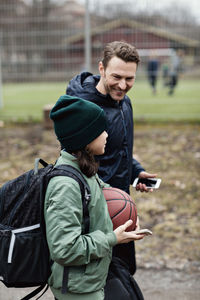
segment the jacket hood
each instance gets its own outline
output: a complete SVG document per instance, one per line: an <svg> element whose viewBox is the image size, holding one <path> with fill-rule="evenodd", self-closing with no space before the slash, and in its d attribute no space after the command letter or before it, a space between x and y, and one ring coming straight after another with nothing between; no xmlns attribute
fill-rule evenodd
<svg viewBox="0 0 200 300"><path fill-rule="evenodd" d="M96 88L96 86L98 83L100 79L100 75L94 75L91 73L87 72L83 72L78 75L72 78L66 90L66 94L71 96L78 95L82 98L84 99L91 100L92 102L97 104L101 106L101 105L108 106L112 106L114 107L119 105L117 101L113 100L108 94L106 95L101 94ZM124 100L122 100L121 102L120 100L120 105L121 105Z"/></svg>
<svg viewBox="0 0 200 300"><path fill-rule="evenodd" d="M88 72L83 72L72 78L66 90L66 94L71 95L82 94L80 95L96 94L94 95L98 94L98 91L96 90L96 86L99 80L100 80L100 76L95 76L92 74ZM94 103L96 99L95 97L94 101Z"/></svg>

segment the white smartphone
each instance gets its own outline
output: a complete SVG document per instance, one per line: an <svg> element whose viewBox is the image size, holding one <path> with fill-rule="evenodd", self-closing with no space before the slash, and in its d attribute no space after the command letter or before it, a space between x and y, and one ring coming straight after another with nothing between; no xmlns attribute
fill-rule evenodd
<svg viewBox="0 0 200 300"><path fill-rule="evenodd" d="M135 186L140 183L145 184L147 188L158 189L161 183L161 179L159 178L137 178L134 180L133 187L137 187Z"/></svg>
<svg viewBox="0 0 200 300"><path fill-rule="evenodd" d="M153 234L152 231L151 231L147 229L140 229L142 230L138 230L137 229L136 234L140 234L151 235Z"/></svg>

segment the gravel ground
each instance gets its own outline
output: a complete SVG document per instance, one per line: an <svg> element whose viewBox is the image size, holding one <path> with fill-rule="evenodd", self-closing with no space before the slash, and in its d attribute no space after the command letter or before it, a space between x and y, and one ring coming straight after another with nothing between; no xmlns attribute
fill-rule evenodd
<svg viewBox="0 0 200 300"><path fill-rule="evenodd" d="M200 300L200 271L196 272L174 270L164 269L159 270L153 269L142 269L137 270L135 277L143 293L145 300ZM0 300L19 300L29 292L34 289L21 289L7 288L0 282ZM54 300L54 299L50 290L41 297L41 300Z"/></svg>

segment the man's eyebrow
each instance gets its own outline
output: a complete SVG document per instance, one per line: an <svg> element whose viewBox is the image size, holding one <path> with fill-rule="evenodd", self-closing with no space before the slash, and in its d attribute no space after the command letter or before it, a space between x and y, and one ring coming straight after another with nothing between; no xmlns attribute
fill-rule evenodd
<svg viewBox="0 0 200 300"><path fill-rule="evenodd" d="M121 77L125 77L121 75L116 73L111 73L112 76ZM136 76L137 75L133 75L131 76L127 76L124 78L135 78Z"/></svg>

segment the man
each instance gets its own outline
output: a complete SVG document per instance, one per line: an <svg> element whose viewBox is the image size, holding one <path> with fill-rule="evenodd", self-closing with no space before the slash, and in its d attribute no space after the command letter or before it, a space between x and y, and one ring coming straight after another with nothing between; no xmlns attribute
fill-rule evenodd
<svg viewBox="0 0 200 300"><path fill-rule="evenodd" d="M83 72L72 79L69 84L66 91L67 95L77 96L95 103L104 109L107 118L108 128L107 127L108 136L107 143L104 155L98 157L100 165L98 173L102 180L114 187L119 188L129 193L129 188L136 177L144 178L157 176L154 174L147 173L138 161L133 158L133 114L131 102L129 98L126 94L132 87L135 81L137 67L140 60L137 51L134 46L124 42L115 41L110 43L105 46L102 61L99 62L99 70L100 76L91 74L87 72ZM132 243L114 246L113 256L122 259L129 267L130 274L134 274L136 270L136 266L134 248L134 243ZM148 191L145 185L140 183L136 187L137 190L144 191Z"/></svg>
<svg viewBox="0 0 200 300"><path fill-rule="evenodd" d="M156 89L158 73L159 63L155 55L153 54L155 53L152 53L147 64L147 73L149 82L153 92L153 94L156 94Z"/></svg>
<svg viewBox="0 0 200 300"><path fill-rule="evenodd" d="M175 87L176 87L178 83L178 79L179 73L182 73L183 71L183 57L184 53L182 49L180 49L176 51L174 49L173 51L170 62L169 79L169 90L168 94L171 95L175 94L174 93Z"/></svg>

